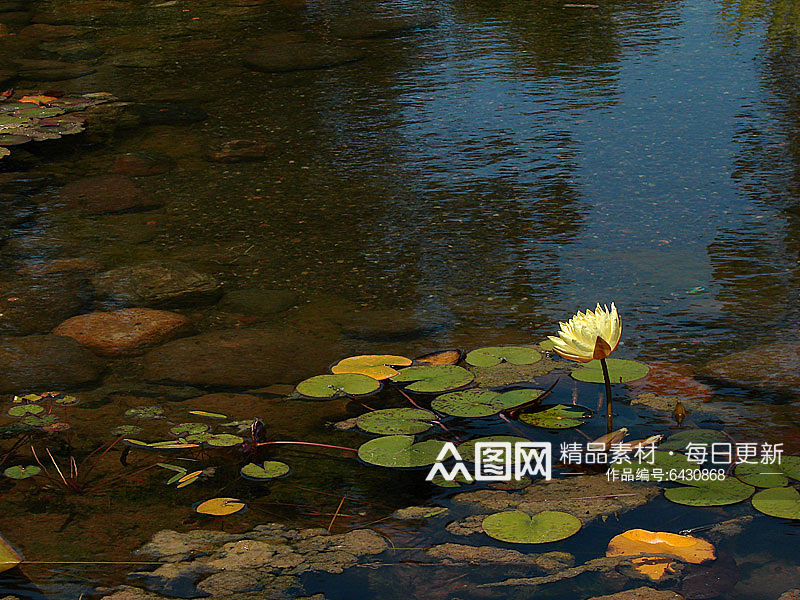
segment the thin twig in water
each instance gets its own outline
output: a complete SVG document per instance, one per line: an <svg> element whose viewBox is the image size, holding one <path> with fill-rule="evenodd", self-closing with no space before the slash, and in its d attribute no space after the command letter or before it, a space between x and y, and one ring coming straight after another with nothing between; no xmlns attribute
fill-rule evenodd
<svg viewBox="0 0 800 600"><path fill-rule="evenodd" d="M329 533L332 531L332 527L341 509L346 498L345 494L341 499L333 516L327 528L327 529Z"/></svg>

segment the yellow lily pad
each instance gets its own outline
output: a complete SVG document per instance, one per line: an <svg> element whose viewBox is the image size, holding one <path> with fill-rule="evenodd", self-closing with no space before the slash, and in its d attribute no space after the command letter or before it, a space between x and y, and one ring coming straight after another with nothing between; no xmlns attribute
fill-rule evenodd
<svg viewBox="0 0 800 600"><path fill-rule="evenodd" d="M239 499L231 498L214 498L198 504L195 508L197 513L215 516L225 516L237 513L245 508L246 504Z"/></svg>
<svg viewBox="0 0 800 600"><path fill-rule="evenodd" d="M331 367L331 372L335 374L353 373L366 375L377 380L382 380L390 378L398 374L400 372L394 368L396 366L404 367L412 365L412 360L405 357L394 355L360 355L342 359Z"/></svg>
<svg viewBox="0 0 800 600"><path fill-rule="evenodd" d="M13 568L22 562L23 558L19 552L18 552L0 536L0 572L4 572Z"/></svg>

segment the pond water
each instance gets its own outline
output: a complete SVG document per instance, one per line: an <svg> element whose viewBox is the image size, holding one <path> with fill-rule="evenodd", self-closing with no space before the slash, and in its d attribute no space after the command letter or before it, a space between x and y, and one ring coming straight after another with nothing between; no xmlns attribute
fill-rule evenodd
<svg viewBox="0 0 800 600"><path fill-rule="evenodd" d="M413 357L437 349L538 343L578 310L614 300L625 325L617 357L646 361L653 367L647 380L613 387L619 399L616 425L630 428L632 439L675 432L672 415L627 402L643 392L686 399L690 425L724 430L738 440L784 443L786 454L800 450L800 429L791 409L796 397L800 230L797 225L800 163L797 6L784 0L576 4L554 1L326 2L295 0L83 0L67 2L8 0L0 10L0 87L56 96L108 92L124 103L87 120L87 133L18 145L1 161L0 356L3 414L16 394L65 388L81 402L68 410L69 432L21 438L4 415L0 456L7 465L29 463L28 442L63 466L114 439L112 428L140 424L142 440L164 439L171 425L193 419L188 410L220 412L230 421L264 419L269 440L304 440L356 448L367 436L330 425L366 411L359 401L310 402L287 397L297 383L347 355L391 352ZM23 552L29 564L0 577L0 592L27 597L76 598L125 581L139 559L132 553L160 530L220 529L240 533L271 519L295 527L326 527L334 517L343 530L372 524L398 548L455 541L443 524L466 515L447 490L424 483L424 471L399 472L360 464L346 451L286 446L269 454L292 465L292 476L264 487L240 480L241 450L202 456L203 478L183 489L163 485L172 473L152 465L151 456L132 450L127 467L121 465L121 442L99 458L94 489L75 494L56 484L2 479L0 532ZM749 503L711 509L678 506L660 497L640 508L586 525L578 536L543 548L573 553L578 563L603 555L609 538L633 526L676 531L755 514L753 525L717 546L720 556L737 565L737 588L686 597L772 599L800 584L794 524L755 513ZM414 555L396 551L377 568L307 578L306 591L329 597L505 597L505 590L475 586L506 578L506 568L420 567ZM186 317L194 342L171 342L152 350L98 358L40 337L73 315L139 305L166 307ZM601 386L572 382L562 360L557 371L536 378L537 388L556 384L551 400L602 410ZM215 278L203 294L177 289L193 277L171 269L145 292L127 267L174 261ZM535 439L586 441L576 432L556 435L494 418L448 425L459 437L523 432ZM251 510L221 522L194 514L193 503L215 496L243 497ZM448 506L455 516L427 523L385 520L392 510L415 504ZM562 584L536 592L552 598L614 591L614 581L588 579L572 592ZM145 404L165 407L166 419L133 422L124 411ZM709 368L708 363L739 351L753 351L744 367ZM388 388L366 405L403 406L406 400ZM606 431L600 414L581 429L592 440ZM497 544L479 533L469 543Z"/></svg>

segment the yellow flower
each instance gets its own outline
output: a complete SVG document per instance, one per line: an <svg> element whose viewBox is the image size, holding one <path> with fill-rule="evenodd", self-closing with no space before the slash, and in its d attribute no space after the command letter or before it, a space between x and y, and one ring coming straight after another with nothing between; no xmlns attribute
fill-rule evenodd
<svg viewBox="0 0 800 600"><path fill-rule="evenodd" d="M583 363L596 359L603 359L616 349L620 339L622 329L621 322L614 303L610 307L597 305L595 311L587 310L583 312L579 312L566 323L560 322L560 330L557 337L548 336L553 343L555 352L564 358Z"/></svg>

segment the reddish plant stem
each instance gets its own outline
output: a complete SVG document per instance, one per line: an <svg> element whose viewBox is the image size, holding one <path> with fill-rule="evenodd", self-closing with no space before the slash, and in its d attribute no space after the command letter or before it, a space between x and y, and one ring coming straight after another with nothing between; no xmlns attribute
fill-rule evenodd
<svg viewBox="0 0 800 600"><path fill-rule="evenodd" d="M257 447L268 445L303 445L319 447L323 448L336 449L358 453L357 449L346 447L312 442L292 441L270 441L266 442L261 442L256 444Z"/></svg>

